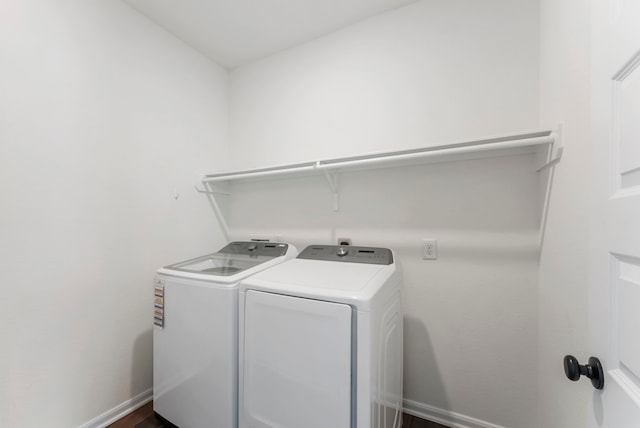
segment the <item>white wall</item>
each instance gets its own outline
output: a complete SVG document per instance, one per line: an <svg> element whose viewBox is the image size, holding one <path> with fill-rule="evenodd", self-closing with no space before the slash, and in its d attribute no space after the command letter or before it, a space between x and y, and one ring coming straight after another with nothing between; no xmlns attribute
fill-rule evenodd
<svg viewBox="0 0 640 428"><path fill-rule="evenodd" d="M278 236L302 248L311 243L335 243L338 237L351 237L355 245L388 246L396 251L404 270L403 296L405 315L405 397L408 411L429 419L454 413L507 427L537 427L534 404L536 400L537 274L537 205L533 196L537 189L533 155L479 160L340 174L340 212L333 212L331 195L322 176L293 179L240 183L233 186L229 213L230 225L236 238L251 236ZM439 258L436 262L420 259L421 238L438 238ZM523 375L523 363L533 373L529 376Z"/></svg>
<svg viewBox="0 0 640 428"><path fill-rule="evenodd" d="M466 417L507 427L537 428L537 268L538 182L533 155L341 174L340 179L341 212L332 212L331 194L322 176L234 184L228 218L235 237L275 235L301 246L311 243L334 242L337 237L352 237L355 244L390 246L397 251L405 269L405 403L409 411L429 418L452 417L455 422L467 424ZM537 1L425 1L379 16L320 39L231 71L232 161L235 167L263 166L384 150L393 150L538 127L538 40ZM421 238L438 238L441 258L434 262L420 260Z"/></svg>
<svg viewBox="0 0 640 428"><path fill-rule="evenodd" d="M151 387L150 277L157 266L215 249L223 240L205 199L191 190L192 171L228 168L230 156L238 168L418 146L538 126L538 10L536 1L422 1L232 72L232 130L235 138L228 154L225 72L118 2L69 0L21 2L10 0L0 5L0 259L3 350L0 355L0 426L76 426ZM328 187L317 178L236 185L229 209L235 234L277 234L299 245L349 236L358 244L391 246L398 251L405 269L406 347L405 394L414 412L430 412L430 406L508 427L581 426L585 400L562 377L560 361L563 353L584 351L582 328L586 319L581 300L574 307L561 302L580 296L584 257L582 163L588 155L583 146L582 69L587 32L584 6L573 0L542 1L541 125L565 121L567 134L565 158L557 170L540 273L540 291L536 290L535 231L539 207L530 196L538 191L531 156L522 156L342 175L342 212L333 214ZM419 242L422 237L439 238L440 260L430 263L419 259ZM536 330L540 327L540 408L536 407L537 379L521 370L536 371Z"/></svg>
<svg viewBox="0 0 640 428"><path fill-rule="evenodd" d="M540 426L561 428L586 426L587 405L591 399L592 390L567 380L563 372L562 358L567 354L575 355L580 359L589 357L588 344L587 292L588 276L589 218L590 112L589 108L590 76L590 3L577 0L541 0L540 118L542 126L564 122L564 152L562 160L555 169L546 233L540 263L539 314Z"/></svg>
<svg viewBox="0 0 640 428"><path fill-rule="evenodd" d="M7 1L0 3L0 225L0 339L0 427L75 427L152 387L152 275L158 266L214 250L222 244L222 237L205 198L194 192L190 180L197 168L225 168L228 162L226 72L143 18L121 2L105 0Z"/></svg>
<svg viewBox="0 0 640 428"><path fill-rule="evenodd" d="M419 2L368 20L302 46L234 70L231 75L232 91L232 163L239 168L325 158L374 151L408 148L537 127L538 56L537 47L537 0L514 1L502 0L478 1L460 0L436 0Z"/></svg>

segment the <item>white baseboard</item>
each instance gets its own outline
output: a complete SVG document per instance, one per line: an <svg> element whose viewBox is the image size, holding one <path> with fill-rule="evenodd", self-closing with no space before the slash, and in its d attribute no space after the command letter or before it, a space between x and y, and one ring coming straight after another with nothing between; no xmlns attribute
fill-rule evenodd
<svg viewBox="0 0 640 428"><path fill-rule="evenodd" d="M403 412L415 416L453 428L505 428L505 427L457 413L421 403L411 400L403 399ZM78 428L104 428L136 410L151 401L153 397L153 389L150 388L110 410L79 426Z"/></svg>
<svg viewBox="0 0 640 428"><path fill-rule="evenodd" d="M78 428L103 428L129 414L151 401L153 397L153 389L151 388L146 390L132 398L85 423L79 426Z"/></svg>
<svg viewBox="0 0 640 428"><path fill-rule="evenodd" d="M504 427L447 410L442 409L410 400L404 398L403 403L403 411L408 414L453 428L504 428Z"/></svg>

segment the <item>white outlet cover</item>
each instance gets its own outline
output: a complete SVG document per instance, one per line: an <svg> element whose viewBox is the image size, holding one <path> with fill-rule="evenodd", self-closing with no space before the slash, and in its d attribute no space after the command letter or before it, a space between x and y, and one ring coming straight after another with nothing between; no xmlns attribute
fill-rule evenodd
<svg viewBox="0 0 640 428"><path fill-rule="evenodd" d="M437 244L437 239L423 239L422 244L422 258L426 260L436 260L438 251Z"/></svg>

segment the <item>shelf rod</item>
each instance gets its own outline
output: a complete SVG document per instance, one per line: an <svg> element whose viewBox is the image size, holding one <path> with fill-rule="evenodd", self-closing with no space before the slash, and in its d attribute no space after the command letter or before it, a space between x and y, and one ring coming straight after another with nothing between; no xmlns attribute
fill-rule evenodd
<svg viewBox="0 0 640 428"><path fill-rule="evenodd" d="M554 136L550 133L547 135L530 137L531 133L523 136L515 136L511 139L503 138L496 138L458 144L429 147L422 149L392 152L375 155L327 160L287 166L205 175L202 179L202 183L209 183L241 179L245 179L269 176L282 175L293 173L329 170L355 166L362 166L442 156L505 149L548 144L554 143Z"/></svg>
<svg viewBox="0 0 640 428"><path fill-rule="evenodd" d="M236 179L240 179L253 178L276 175L280 175L288 173L292 173L310 171L314 171L316 168L316 163L311 163L307 165L294 167L283 167L270 169L241 172L233 172L222 174L217 174L203 177L202 182L207 183L226 181Z"/></svg>
<svg viewBox="0 0 640 428"><path fill-rule="evenodd" d="M492 143L446 148L439 148L435 150L424 149L425 151L403 154L396 154L384 156L332 162L330 163L321 163L315 168L319 170L379 164L381 163L402 161L459 154L471 153L522 147L537 145L552 144L554 140L552 136L544 136L525 139Z"/></svg>

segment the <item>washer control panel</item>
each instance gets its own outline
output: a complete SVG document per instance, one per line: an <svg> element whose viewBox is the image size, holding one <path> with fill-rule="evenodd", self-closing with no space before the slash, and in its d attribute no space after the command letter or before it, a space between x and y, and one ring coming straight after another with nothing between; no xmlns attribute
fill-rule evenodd
<svg viewBox="0 0 640 428"><path fill-rule="evenodd" d="M219 251L218 253L239 255L258 256L278 257L287 254L288 244L282 243L266 242L250 241L246 242L240 241L236 241L230 243Z"/></svg>
<svg viewBox="0 0 640 428"><path fill-rule="evenodd" d="M313 245L306 247L296 258L305 259L344 262L389 265L393 263L393 255L390 249L374 247L342 246L335 245Z"/></svg>

